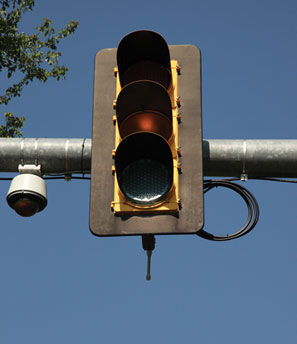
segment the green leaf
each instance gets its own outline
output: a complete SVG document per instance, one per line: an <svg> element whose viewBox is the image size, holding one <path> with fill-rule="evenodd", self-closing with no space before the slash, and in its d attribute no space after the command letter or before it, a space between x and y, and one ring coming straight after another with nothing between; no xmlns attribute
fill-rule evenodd
<svg viewBox="0 0 297 344"><path fill-rule="evenodd" d="M7 112L4 114L5 124L0 126L0 137L22 137L22 133L19 129L23 127L25 121L25 117L15 117L12 112Z"/></svg>
<svg viewBox="0 0 297 344"><path fill-rule="evenodd" d="M55 35L55 29L51 20L47 18L37 27L36 32L31 35L19 31L19 24L24 13L32 10L35 4L35 0L0 0L0 73L6 72L7 80L11 78L15 73L22 75L19 81L8 86L2 95L0 93L0 104L7 105L12 98L20 96L24 87L35 80L46 82L49 78L53 78L57 80L64 79L68 69L64 66L59 66L59 60L62 54L56 49L62 39L67 37L77 29L78 25L78 21L71 21ZM21 135L20 128L22 128L25 118L23 117L14 117L10 111L5 114L5 124L0 127L0 136L11 137L16 137ZM0 76L2 82L4 78Z"/></svg>

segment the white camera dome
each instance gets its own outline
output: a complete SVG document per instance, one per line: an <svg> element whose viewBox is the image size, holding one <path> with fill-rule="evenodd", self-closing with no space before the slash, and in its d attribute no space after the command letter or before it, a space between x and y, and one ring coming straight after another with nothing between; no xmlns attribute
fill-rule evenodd
<svg viewBox="0 0 297 344"><path fill-rule="evenodd" d="M21 174L14 177L11 183L7 196L7 201L11 208L12 208L20 215L26 217L32 216L36 213L42 211L46 207L47 203L47 199L46 184L44 180L39 176L32 174L24 173L26 174Z"/></svg>

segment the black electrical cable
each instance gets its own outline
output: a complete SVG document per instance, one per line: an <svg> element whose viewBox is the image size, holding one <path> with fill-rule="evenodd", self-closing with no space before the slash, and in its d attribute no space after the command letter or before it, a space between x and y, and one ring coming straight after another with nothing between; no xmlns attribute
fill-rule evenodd
<svg viewBox="0 0 297 344"><path fill-rule="evenodd" d="M257 180L270 181L276 182L293 183L297 183L297 180L292 180L279 178L263 177L255 177L251 179Z"/></svg>
<svg viewBox="0 0 297 344"><path fill-rule="evenodd" d="M242 186L229 180L205 180L204 183L204 194L215 187L223 187L228 188L238 193L242 197L246 204L248 209L248 216L246 222L242 228L233 234L224 236L220 236L214 235L203 230L197 231L197 235L205 239L216 241L225 241L230 240L241 237L249 232L254 228L258 221L259 215L259 207L257 202L255 198L251 193L251 192Z"/></svg>
<svg viewBox="0 0 297 344"><path fill-rule="evenodd" d="M64 174L64 176L53 176L43 177L44 180L59 180L59 179L63 180L67 179L67 175L66 174L66 178ZM91 178L90 177L86 177L72 176L70 177L69 175L69 180L75 179L82 180L91 180Z"/></svg>
<svg viewBox="0 0 297 344"><path fill-rule="evenodd" d="M246 222L242 228L236 232L230 235L220 236L215 235L205 231L206 230L200 230L197 235L205 239L215 241L225 241L235 239L240 237L246 234L252 230L258 222L259 216L259 207L257 201L250 191L241 185L233 182L235 181L239 181L239 178L229 178L231 179L213 180L204 180L204 194L215 187L223 187L228 188L238 193L242 197L246 204L248 209L248 216ZM254 177L249 179L257 180L272 181L276 182L297 183L297 180L283 179L279 178L261 177ZM48 180L67 179L67 175L62 173L60 174L49 174L42 178ZM74 179L86 180L90 180L92 177L78 176L69 176L69 180ZM0 180L11 180L14 178L0 178Z"/></svg>

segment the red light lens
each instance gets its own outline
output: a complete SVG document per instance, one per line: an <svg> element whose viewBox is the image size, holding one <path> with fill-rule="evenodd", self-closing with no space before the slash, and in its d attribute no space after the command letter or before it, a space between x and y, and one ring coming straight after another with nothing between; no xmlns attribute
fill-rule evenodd
<svg viewBox="0 0 297 344"><path fill-rule="evenodd" d="M132 82L140 80L149 80L157 82L167 89L169 89L171 81L171 72L165 67L161 64L157 62L149 61L140 61L128 67L126 71L122 74L121 83L122 87Z"/></svg>

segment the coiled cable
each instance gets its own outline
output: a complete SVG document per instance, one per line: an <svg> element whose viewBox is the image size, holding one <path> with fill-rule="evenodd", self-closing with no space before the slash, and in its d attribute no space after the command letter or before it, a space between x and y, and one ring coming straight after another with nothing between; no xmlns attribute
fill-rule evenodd
<svg viewBox="0 0 297 344"><path fill-rule="evenodd" d="M258 222L259 216L259 207L257 202L255 198L249 190L242 186L229 180L204 180L204 194L215 187L224 187L232 190L238 193L242 197L246 204L248 209L248 214L247 219L244 225L241 229L234 233L230 235L222 236L218 236L207 232L203 230L197 231L197 235L205 239L216 241L225 241L235 239L240 237L246 234L252 230Z"/></svg>

